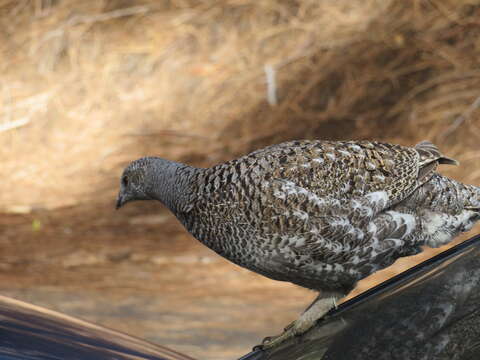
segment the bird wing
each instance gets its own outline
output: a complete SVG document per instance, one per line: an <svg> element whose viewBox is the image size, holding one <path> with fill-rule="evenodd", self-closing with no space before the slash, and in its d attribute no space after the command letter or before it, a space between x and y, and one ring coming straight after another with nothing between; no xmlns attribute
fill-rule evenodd
<svg viewBox="0 0 480 360"><path fill-rule="evenodd" d="M278 234L289 234L293 236L302 232L314 233L318 231L318 236L308 237L313 242L320 237L334 241L360 235L352 233L358 230L364 231L367 224L378 214L405 199L434 174L438 163L455 163L452 159L444 157L432 143L422 142L414 148L375 142L361 141L335 142L327 141L292 141L264 148L238 159L213 167L202 173L203 188L198 190L200 207L208 208L208 216L214 216L225 221L240 223L242 227L249 224L256 228L270 228ZM346 218L351 225L342 224Z"/></svg>
<svg viewBox="0 0 480 360"><path fill-rule="evenodd" d="M262 211L262 226L270 228L272 232L289 240L289 246L297 249L299 254L307 254L331 261L341 261L345 254L368 248L376 257L385 252L398 251L405 244L401 241L414 231L415 220L412 215L386 211L406 198L433 175L439 162L453 164L454 160L444 157L432 143L423 142L412 148L389 144L366 142L301 142L297 144L293 142L254 153L257 166L251 166L252 173L261 166L274 163L270 171L256 170L263 175L261 196L264 196Z"/></svg>
<svg viewBox="0 0 480 360"><path fill-rule="evenodd" d="M443 156L435 146L428 142L422 142L413 148L375 142L362 141L352 142L304 141L279 144L253 153L243 159L251 162L251 170L249 176L263 178L262 185L269 184L272 197L280 196L283 191L285 198L293 195L306 196L329 197L340 200L360 198L372 193L381 192L388 198L384 206L388 207L401 201L430 179L439 163L456 164L456 161Z"/></svg>
<svg viewBox="0 0 480 360"><path fill-rule="evenodd" d="M444 157L435 146L428 142L422 142L413 148L383 143L363 141L334 142L328 141L309 141L305 140L288 142L261 149L238 159L211 168L202 173L202 188L197 190L197 203L210 204L221 217L227 210L233 216L247 212L261 212L266 221L270 221L269 216L273 209L284 213L296 209L315 216L322 215L346 216L345 212L352 210L351 217L361 219L371 218L376 214L400 202L409 196L420 186L430 179L439 163L455 164L455 160Z"/></svg>

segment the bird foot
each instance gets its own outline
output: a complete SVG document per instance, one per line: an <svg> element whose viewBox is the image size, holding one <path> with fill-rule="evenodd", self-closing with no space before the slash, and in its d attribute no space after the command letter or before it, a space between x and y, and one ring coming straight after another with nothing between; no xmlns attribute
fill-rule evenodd
<svg viewBox="0 0 480 360"><path fill-rule="evenodd" d="M260 346L263 350L267 349L272 348L284 342L289 339L302 334L307 330L315 324L307 324L304 322L299 321L300 319L289 324L284 330L282 334L275 336L268 337L264 338Z"/></svg>
<svg viewBox="0 0 480 360"><path fill-rule="evenodd" d="M333 298L322 298L315 301L299 318L288 325L284 330L282 334L275 336L267 337L263 340L261 345L255 347L254 349L259 349L266 350L277 346L292 338L303 334L315 325L317 321L325 315L328 311L336 306L336 298L332 297Z"/></svg>

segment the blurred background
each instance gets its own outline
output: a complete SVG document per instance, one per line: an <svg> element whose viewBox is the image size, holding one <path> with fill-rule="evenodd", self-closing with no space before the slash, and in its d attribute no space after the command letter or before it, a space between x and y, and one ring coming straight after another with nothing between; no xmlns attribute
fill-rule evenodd
<svg viewBox="0 0 480 360"><path fill-rule="evenodd" d="M155 155L199 166L213 165L267 145L291 139L371 139L409 145L428 138L439 146L444 153L461 161L461 167L441 167L442 174L480 186L480 0L213 0L208 2L195 0L0 0L0 292L143 337L197 357L217 360L238 357L268 335L277 333L314 299L315 294L295 286L266 279L230 264L195 241L160 204L134 203L118 212L113 210L121 170L131 160L144 155ZM417 257L406 258L361 283L357 293L437 252L430 249Z"/></svg>

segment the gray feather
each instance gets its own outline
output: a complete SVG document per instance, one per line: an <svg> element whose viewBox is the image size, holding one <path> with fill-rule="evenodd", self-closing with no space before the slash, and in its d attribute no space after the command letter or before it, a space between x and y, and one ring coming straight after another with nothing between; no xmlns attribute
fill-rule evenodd
<svg viewBox="0 0 480 360"><path fill-rule="evenodd" d="M126 168L126 174L136 180L132 186L140 187L145 197L159 200L169 207L194 237L232 262L273 279L287 281L316 290L348 292L358 280L390 264L399 257L418 253L423 245L439 246L451 241L459 232L468 230L479 219L480 188L463 184L439 175L436 171L438 164L456 164L455 160L446 157L430 142L422 142L413 148L376 142L360 141L333 142L303 140L274 145L234 160L210 168L200 169L154 157ZM120 196L133 197L128 186L122 187Z"/></svg>

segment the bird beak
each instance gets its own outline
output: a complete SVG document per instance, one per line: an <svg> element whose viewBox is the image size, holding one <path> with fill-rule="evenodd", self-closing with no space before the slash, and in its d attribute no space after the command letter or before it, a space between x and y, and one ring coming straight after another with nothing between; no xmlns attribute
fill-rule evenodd
<svg viewBox="0 0 480 360"><path fill-rule="evenodd" d="M125 202L124 203L124 199L122 195L120 193L117 198L116 207L117 210L123 206Z"/></svg>

